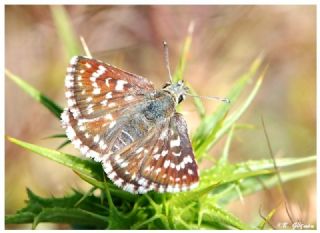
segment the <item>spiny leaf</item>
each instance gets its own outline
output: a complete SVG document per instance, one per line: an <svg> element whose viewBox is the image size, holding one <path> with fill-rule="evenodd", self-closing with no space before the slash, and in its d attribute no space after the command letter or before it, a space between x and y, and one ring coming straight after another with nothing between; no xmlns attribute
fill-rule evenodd
<svg viewBox="0 0 320 233"><path fill-rule="evenodd" d="M58 146L57 150L59 150L66 146L67 145L71 143L72 142L68 139L66 140Z"/></svg>
<svg viewBox="0 0 320 233"><path fill-rule="evenodd" d="M79 204L78 208L74 208L75 203L77 203L82 197L80 193L76 192L69 196L58 198L53 197L49 198L43 198L38 196L28 189L27 191L29 200L27 202L27 206L19 211L15 214L6 216L6 224L10 224L33 223L33 229L40 222L69 223L70 224L75 223L80 224L84 224L88 226L101 228L105 228L107 221L107 217L105 216L107 208L99 204L99 198L92 195L89 196Z"/></svg>
<svg viewBox="0 0 320 233"><path fill-rule="evenodd" d="M28 143L11 137L7 137L8 140L22 147L40 155L54 161L59 163L67 167L71 168L80 173L86 174L88 176L94 177L97 179L101 179L101 171L102 169L100 164L95 162L91 160L87 160L57 151L43 147Z"/></svg>
<svg viewBox="0 0 320 233"><path fill-rule="evenodd" d="M113 196L118 197L124 200L129 201L135 201L138 197L138 196L122 190L123 189L120 189L114 185L112 183L108 182L109 188L109 190L112 195ZM100 189L104 189L105 187L104 182L97 180L90 176L88 176L82 173L78 173L77 171L74 172L82 179L95 187Z"/></svg>
<svg viewBox="0 0 320 233"><path fill-rule="evenodd" d="M41 103L43 105L59 119L62 112L63 111L62 108L49 98L36 89L26 82L19 77L15 75L8 70L5 70L5 72L6 76L10 78L13 81L23 90L33 98L37 101Z"/></svg>
<svg viewBox="0 0 320 233"><path fill-rule="evenodd" d="M60 138L67 138L66 134L56 134L43 138L45 139Z"/></svg>
<svg viewBox="0 0 320 233"><path fill-rule="evenodd" d="M252 228L230 213L217 206L212 203L208 202L205 203L206 207L206 211L204 211L202 218L202 222L208 224L212 224L213 226L217 224L221 224L225 225L226 229L230 228L241 229L247 229L245 230L252 229Z"/></svg>
<svg viewBox="0 0 320 233"><path fill-rule="evenodd" d="M33 227L33 229L41 222L62 223L82 225L103 229L108 226L108 218L104 216L99 215L95 213L87 211L77 208L60 208L54 207L56 208L44 209L34 218Z"/></svg>

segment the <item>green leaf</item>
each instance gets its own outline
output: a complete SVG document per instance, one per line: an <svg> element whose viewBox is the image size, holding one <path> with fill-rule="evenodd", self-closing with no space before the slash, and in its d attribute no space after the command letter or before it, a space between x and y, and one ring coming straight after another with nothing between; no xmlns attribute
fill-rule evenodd
<svg viewBox="0 0 320 233"><path fill-rule="evenodd" d="M231 144L231 141L233 137L234 127L232 127L229 132L225 145L222 155L218 161L218 165L225 165L228 161L229 152Z"/></svg>
<svg viewBox="0 0 320 233"><path fill-rule="evenodd" d="M232 228L244 230L245 229L247 230L252 228L230 213L227 212L221 208L209 202L206 202L205 205L206 205L206 209L203 214L202 218L202 222L205 224L211 225L212 226L221 225L225 227L225 229L232 229Z"/></svg>
<svg viewBox="0 0 320 233"><path fill-rule="evenodd" d="M5 218L5 224L23 224L32 223L35 216L33 213L27 212L25 213L19 213L11 215L6 215Z"/></svg>
<svg viewBox="0 0 320 233"><path fill-rule="evenodd" d="M6 216L5 220L6 224L10 224L33 223L33 228L35 228L39 222L44 222L61 223L76 224L90 226L90 228L95 228L104 229L108 224L108 219L106 215L106 208L99 203L99 199L92 195L83 200L79 205L79 208L74 208L75 203L81 199L81 193L75 193L67 197L59 198L42 198L36 195L29 190L27 190L29 199L26 207L17 212L17 214Z"/></svg>
<svg viewBox="0 0 320 233"><path fill-rule="evenodd" d="M66 140L58 146L57 150L59 150L71 143L72 142L68 139Z"/></svg>
<svg viewBox="0 0 320 233"><path fill-rule="evenodd" d="M8 70L5 70L5 72L6 76L10 78L13 81L23 90L33 98L37 101L43 105L59 119L62 112L63 111L62 108L53 101L36 89L23 80L19 77L15 75Z"/></svg>
<svg viewBox="0 0 320 233"><path fill-rule="evenodd" d="M76 38L71 22L67 13L64 7L58 5L54 5L50 7L54 23L56 27L57 32L61 41L67 56L69 58L75 55L79 55L81 52L81 47L79 42Z"/></svg>
<svg viewBox="0 0 320 233"><path fill-rule="evenodd" d="M242 195L246 195L257 192L263 189L273 187L280 183L275 172L274 174L270 175L263 175L256 177L252 176L245 179L241 179L242 182L236 183L232 186L228 185L223 187L223 186L211 193L214 197L214 200L218 201L220 205L224 205L229 203L234 200L239 198L238 194L233 190L235 184L239 188ZM281 180L283 183L313 174L316 169L308 167L303 169L297 169L290 171L283 170L297 165L301 165L315 161L316 161L316 156L310 156L305 158L296 158L298 159L289 158L277 159L276 163L279 169L281 168L280 172ZM247 162L236 164L236 170L232 172L242 174L248 171L254 171L274 169L273 162L271 159L269 160L249 161ZM217 173L222 173L217 169L214 174L213 170L207 171L211 173L213 180ZM210 174L206 177L202 178L202 182L206 183L209 178L210 180Z"/></svg>
<svg viewBox="0 0 320 233"><path fill-rule="evenodd" d="M223 123L221 128L218 129L215 136L215 140L211 141L211 143L209 143L208 148L210 148L227 132L232 126L243 114L247 109L253 101L257 93L261 86L263 79L265 75L265 70L258 79L255 86L254 87L250 94L244 102L241 107L234 111L234 113L227 117Z"/></svg>
<svg viewBox="0 0 320 233"><path fill-rule="evenodd" d="M179 64L178 65L173 76L173 83L175 83L183 79L183 73L184 73L186 68L186 64L187 60L191 45L192 40L192 36L194 28L194 21L190 22L188 29L188 34L186 38L185 39L183 46L182 51L180 54Z"/></svg>
<svg viewBox="0 0 320 233"><path fill-rule="evenodd" d="M22 147L40 155L49 159L53 161L57 162L78 172L95 178L96 179L101 180L101 174L103 174L102 168L100 164L95 162L91 160L87 160L57 151L39 146L25 142L19 140L11 137L7 137L9 141L14 143Z"/></svg>
<svg viewBox="0 0 320 233"><path fill-rule="evenodd" d="M257 171L255 170L268 169L272 169L274 168L274 164L272 159L263 159L259 160L249 160L245 162L238 163L237 166L238 171L248 170ZM277 158L275 162L278 168L287 168L291 166L297 165L301 165L306 163L315 162L318 156L314 155L313 156L309 156L300 158Z"/></svg>
<svg viewBox="0 0 320 233"><path fill-rule="evenodd" d="M118 197L123 200L130 201L135 201L138 197L138 196L122 190L114 185L112 183L108 182L109 190L113 197ZM105 187L105 186L104 182L100 181L97 180L90 176L88 176L82 173L74 172L82 179L95 187L100 189L104 189Z"/></svg>
<svg viewBox="0 0 320 233"><path fill-rule="evenodd" d="M258 91L261 85L264 76L264 72L260 77L256 83L256 84L250 94L239 109L237 110L231 115L225 119L221 118L217 125L213 128L211 133L208 134L201 144L196 150L196 154L199 155L197 159L201 159L204 156L200 156L203 154L212 148L212 146L216 144L222 137L242 115L252 102Z"/></svg>
<svg viewBox="0 0 320 233"><path fill-rule="evenodd" d="M62 223L82 225L89 226L96 228L103 229L108 226L108 220L106 217L87 211L77 208L54 208L50 209L44 209L38 214L34 220L33 224L33 228L34 228L41 222Z"/></svg>
<svg viewBox="0 0 320 233"><path fill-rule="evenodd" d="M228 97L232 104L224 104L220 105L216 111L210 115L204 118L195 132L192 139L193 146L196 155L199 160L205 153L213 144L212 143L217 141L221 136L215 139L215 135L219 129L221 133L222 124L229 110L234 104L244 89L255 75L261 65L262 61L262 57L260 55L251 65L249 71L242 75L232 88L228 96ZM261 86L259 81L254 90L257 89L257 85ZM226 132L228 128L224 128L224 132Z"/></svg>
<svg viewBox="0 0 320 233"><path fill-rule="evenodd" d="M205 108L203 104L203 103L200 98L196 97L192 97L194 105L195 105L197 112L199 115L200 119L202 119L205 117L206 111L205 113ZM190 84L187 85L189 89L191 95L196 96L197 96L197 94L193 88L192 88Z"/></svg>
<svg viewBox="0 0 320 233"><path fill-rule="evenodd" d="M60 138L67 138L66 134L56 134L43 138L45 139Z"/></svg>

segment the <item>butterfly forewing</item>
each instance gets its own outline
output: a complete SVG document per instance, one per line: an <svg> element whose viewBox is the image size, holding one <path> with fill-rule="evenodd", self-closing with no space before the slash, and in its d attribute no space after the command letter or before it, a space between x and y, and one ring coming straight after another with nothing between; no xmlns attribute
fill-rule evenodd
<svg viewBox="0 0 320 233"><path fill-rule="evenodd" d="M105 137L111 138L114 137L116 132L109 130L117 124L116 120L127 111L127 107L140 102L144 98L143 94L154 91L152 83L142 77L126 72L97 60L79 56L72 58L68 68L65 83L68 107L62 115L62 122L68 137L73 143L75 147L79 149L81 153L98 161L104 156L110 152L112 144Z"/></svg>
<svg viewBox="0 0 320 233"><path fill-rule="evenodd" d="M67 103L69 108L73 114L75 119L82 118L90 119L102 116L106 114L123 108L137 102L142 101L144 93L154 90L152 83L142 77L123 71L117 68L94 59L92 59L80 56L77 56L72 58L69 66L67 70L67 74L65 82Z"/></svg>

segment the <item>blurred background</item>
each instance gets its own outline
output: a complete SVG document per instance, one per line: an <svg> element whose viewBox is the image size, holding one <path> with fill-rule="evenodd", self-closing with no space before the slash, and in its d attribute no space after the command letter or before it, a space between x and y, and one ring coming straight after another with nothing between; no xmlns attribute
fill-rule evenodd
<svg viewBox="0 0 320 233"><path fill-rule="evenodd" d="M194 19L195 25L192 44L184 77L199 94L225 96L241 74L247 71L251 62L261 53L265 53L265 64L270 65L261 89L252 105L239 121L244 124L252 124L253 128L236 131L231 148L231 161L236 162L266 158L270 158L266 141L261 124L261 116L263 116L275 157L302 157L316 154L316 6L218 6L65 6L76 37L83 36L94 57L115 65L121 68L148 78L159 88L169 79L164 65L162 41L165 40L169 43L171 67L173 71L177 64L189 23ZM6 6L5 7L5 67L18 75L62 106L67 105L64 96L64 77L69 58L57 32L49 6ZM5 141L5 214L12 214L25 205L27 187L40 195L47 197L52 195L59 196L72 192L73 187L84 191L89 188L69 169L31 153ZM55 117L21 90L10 80L5 78L5 134L32 143L55 149L61 144L62 139L42 139L53 134L64 133ZM294 218L305 224L316 224L316 179L314 175L286 183L284 187L288 195L288 201L294 213ZM227 209L248 223L256 223L260 221L259 211L260 207L265 214L277 207L281 199L277 188L268 191L264 191L245 197L243 201L234 201ZM191 100L187 100L183 105L184 114L192 134L200 121ZM275 227L282 222L290 222L282 202L272 221ZM222 140L212 151L212 159L217 159L221 154L224 143ZM213 112L221 103L214 101L204 101L208 113ZM40 224L38 229L68 228L64 225ZM71 147L67 146L63 151L80 154ZM30 228L30 226L19 225L6 228Z"/></svg>

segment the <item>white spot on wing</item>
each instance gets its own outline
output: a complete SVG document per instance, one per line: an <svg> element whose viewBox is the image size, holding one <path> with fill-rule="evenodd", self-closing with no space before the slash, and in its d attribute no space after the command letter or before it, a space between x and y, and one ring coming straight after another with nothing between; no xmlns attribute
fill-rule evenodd
<svg viewBox="0 0 320 233"><path fill-rule="evenodd" d="M180 192L180 188L178 184L176 184L173 190L173 192Z"/></svg>
<svg viewBox="0 0 320 233"><path fill-rule="evenodd" d="M81 144L82 144L80 139L77 139L73 141L73 145L77 148L79 149Z"/></svg>
<svg viewBox="0 0 320 233"><path fill-rule="evenodd" d="M85 132L86 128L84 125L80 125L82 126L79 126L79 131L83 132L84 130Z"/></svg>
<svg viewBox="0 0 320 233"><path fill-rule="evenodd" d="M178 153L172 152L173 155L177 157L179 157L181 155L181 151Z"/></svg>
<svg viewBox="0 0 320 233"><path fill-rule="evenodd" d="M97 95L100 94L101 89L99 88L94 88L93 93L93 94Z"/></svg>
<svg viewBox="0 0 320 233"><path fill-rule="evenodd" d="M121 163L120 166L122 168L124 168L128 166L128 161L125 161Z"/></svg>
<svg viewBox="0 0 320 233"><path fill-rule="evenodd" d="M168 154L168 150L163 150L161 153L162 158L163 157L167 155Z"/></svg>
<svg viewBox="0 0 320 233"><path fill-rule="evenodd" d="M118 91L122 91L125 84L127 84L127 81L121 80L117 80L115 90Z"/></svg>
<svg viewBox="0 0 320 233"><path fill-rule="evenodd" d="M190 163L194 162L193 161L190 155L189 155L185 157L184 158L183 160L185 164Z"/></svg>
<svg viewBox="0 0 320 233"><path fill-rule="evenodd" d="M163 165L164 168L168 168L170 164L170 160L165 160L164 164Z"/></svg>
<svg viewBox="0 0 320 233"><path fill-rule="evenodd" d="M109 80L112 80L112 78L107 78L105 81L107 87L110 87Z"/></svg>
<svg viewBox="0 0 320 233"><path fill-rule="evenodd" d="M100 137L101 136L97 135L93 137L95 138L93 139L95 143L98 143L100 139Z"/></svg>
<svg viewBox="0 0 320 233"><path fill-rule="evenodd" d="M134 97L130 95L125 97L124 98L125 101L130 101L134 99Z"/></svg>
<svg viewBox="0 0 320 233"><path fill-rule="evenodd" d="M166 191L169 192L173 192L173 186L169 185L168 184Z"/></svg>
<svg viewBox="0 0 320 233"><path fill-rule="evenodd" d="M107 100L103 100L102 102L101 100L101 105L106 106L107 106L108 101Z"/></svg>
<svg viewBox="0 0 320 233"><path fill-rule="evenodd" d="M73 96L73 92L69 91L68 90L65 94L65 97L68 98L72 97Z"/></svg>
<svg viewBox="0 0 320 233"><path fill-rule="evenodd" d="M134 191L134 185L132 184L127 184L122 188L125 190L131 193L135 192Z"/></svg>
<svg viewBox="0 0 320 233"><path fill-rule="evenodd" d="M118 187L122 187L122 184L124 180L120 178L119 178L115 181L114 182Z"/></svg>
<svg viewBox="0 0 320 233"><path fill-rule="evenodd" d="M96 161L100 161L102 159L99 157L99 153L95 151L91 150L89 150L86 155L91 158L92 158Z"/></svg>
<svg viewBox="0 0 320 233"><path fill-rule="evenodd" d="M165 190L163 185L160 185L158 189L158 192L163 193Z"/></svg>
<svg viewBox="0 0 320 233"><path fill-rule="evenodd" d="M141 186L139 186L138 191L138 193L146 193L148 191L145 187Z"/></svg>
<svg viewBox="0 0 320 233"><path fill-rule="evenodd" d="M145 148L141 147L136 150L136 154L138 154L143 151L143 149Z"/></svg>
<svg viewBox="0 0 320 233"><path fill-rule="evenodd" d="M111 172L108 177L112 180L114 180L115 176L116 178L116 174L113 170L112 174Z"/></svg>
<svg viewBox="0 0 320 233"><path fill-rule="evenodd" d="M112 120L113 120L112 114L106 114L105 117L105 119Z"/></svg>
<svg viewBox="0 0 320 233"><path fill-rule="evenodd" d="M115 126L116 122L117 121L112 121L109 126L109 128L113 128Z"/></svg>
<svg viewBox="0 0 320 233"><path fill-rule="evenodd" d="M78 61L78 56L73 56L70 61L71 66L72 65L76 65Z"/></svg>
<svg viewBox="0 0 320 233"><path fill-rule="evenodd" d="M89 147L85 145L82 145L80 149L80 151L83 155L87 155L85 154L89 151Z"/></svg>
<svg viewBox="0 0 320 233"><path fill-rule="evenodd" d="M109 174L113 169L109 160L107 162L106 160L103 164L104 170L106 174Z"/></svg>
<svg viewBox="0 0 320 233"><path fill-rule="evenodd" d="M190 187L190 189L193 189L197 187L198 186L198 182L193 183Z"/></svg>
<svg viewBox="0 0 320 233"><path fill-rule="evenodd" d="M170 142L170 146L171 148L175 147L180 146L180 137L178 136L179 137L175 140L171 140Z"/></svg>
<svg viewBox="0 0 320 233"><path fill-rule="evenodd" d="M155 154L154 157L155 160L158 160L160 158L160 154Z"/></svg>
<svg viewBox="0 0 320 233"><path fill-rule="evenodd" d="M108 147L107 146L102 139L99 143L99 145L100 149L104 150Z"/></svg>
<svg viewBox="0 0 320 233"><path fill-rule="evenodd" d="M86 102L88 103L92 101L94 99L90 96L86 98Z"/></svg>
<svg viewBox="0 0 320 233"><path fill-rule="evenodd" d="M108 92L105 97L107 98L105 99L111 99L112 97L112 92Z"/></svg>
<svg viewBox="0 0 320 233"><path fill-rule="evenodd" d="M117 104L114 102L111 103L107 106L111 108L116 106Z"/></svg>
<svg viewBox="0 0 320 233"><path fill-rule="evenodd" d="M75 105L76 105L76 101L73 99L68 99L67 102L68 106L71 107Z"/></svg>
<svg viewBox="0 0 320 233"><path fill-rule="evenodd" d="M161 170L161 168L157 168L154 172L157 174L159 174Z"/></svg>
<svg viewBox="0 0 320 233"><path fill-rule="evenodd" d="M73 67L68 67L67 70L68 73L73 73L75 70L75 68Z"/></svg>

